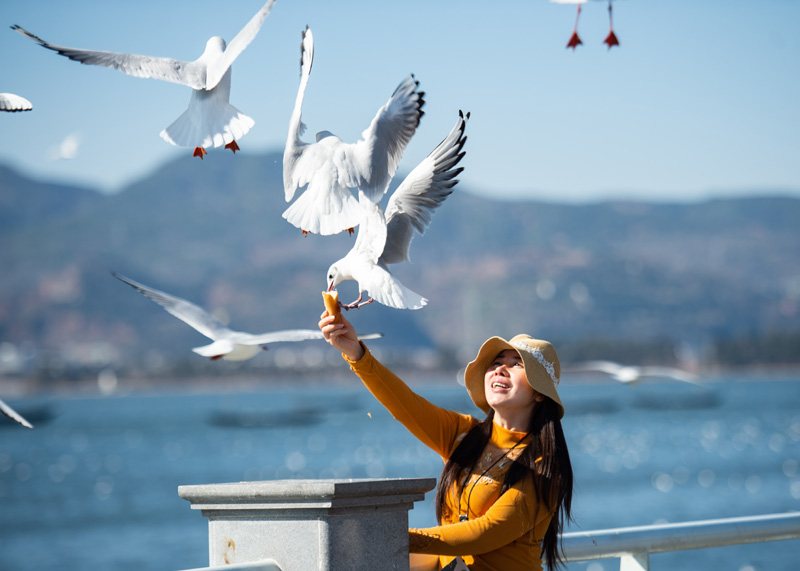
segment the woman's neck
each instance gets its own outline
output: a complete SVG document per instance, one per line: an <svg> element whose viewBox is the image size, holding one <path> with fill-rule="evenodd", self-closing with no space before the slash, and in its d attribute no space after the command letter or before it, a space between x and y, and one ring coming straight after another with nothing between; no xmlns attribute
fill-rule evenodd
<svg viewBox="0 0 800 571"><path fill-rule="evenodd" d="M531 411L502 411L495 409L495 412L493 420L495 424L507 430L517 432L528 432L531 414Z"/></svg>

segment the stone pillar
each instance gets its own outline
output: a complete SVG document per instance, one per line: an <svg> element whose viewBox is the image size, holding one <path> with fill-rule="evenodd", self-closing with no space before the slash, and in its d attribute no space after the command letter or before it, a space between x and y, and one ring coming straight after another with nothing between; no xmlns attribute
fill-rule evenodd
<svg viewBox="0 0 800 571"><path fill-rule="evenodd" d="M288 480L181 486L177 493L209 519L209 564L213 566L273 559L283 571L363 571L385 570L408 571L408 512L416 501L424 499L424 494L435 487L436 480L431 478L411 479L380 479Z"/></svg>

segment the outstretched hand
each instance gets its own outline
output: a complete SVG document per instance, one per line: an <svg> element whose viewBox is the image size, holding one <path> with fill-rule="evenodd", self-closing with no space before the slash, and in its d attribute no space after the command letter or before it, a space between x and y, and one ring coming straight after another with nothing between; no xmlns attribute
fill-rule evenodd
<svg viewBox="0 0 800 571"><path fill-rule="evenodd" d="M318 326L323 334L326 341L333 347L341 352L352 361L357 361L361 359L365 353L362 345L352 324L341 315L341 323L334 323L335 316L331 315L326 311L322 313Z"/></svg>

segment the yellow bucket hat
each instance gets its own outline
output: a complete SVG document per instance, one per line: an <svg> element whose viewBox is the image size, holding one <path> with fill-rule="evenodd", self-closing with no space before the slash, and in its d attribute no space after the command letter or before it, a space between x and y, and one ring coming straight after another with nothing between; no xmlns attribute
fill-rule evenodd
<svg viewBox="0 0 800 571"><path fill-rule="evenodd" d="M465 373L465 384L469 395L478 408L488 413L490 409L485 394L485 372L499 353L505 350L516 350L522 360L527 380L531 387L539 393L552 399L560 408L560 417L564 416L564 407L560 399L556 388L560 379L560 364L555 348L547 341L535 339L528 335L520 334L508 341L499 337L491 337L481 347L476 358L467 365Z"/></svg>

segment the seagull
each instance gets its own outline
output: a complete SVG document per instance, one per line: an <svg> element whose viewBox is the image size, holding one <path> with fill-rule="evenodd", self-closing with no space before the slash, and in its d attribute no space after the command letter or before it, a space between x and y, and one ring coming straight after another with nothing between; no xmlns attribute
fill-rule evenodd
<svg viewBox="0 0 800 571"><path fill-rule="evenodd" d="M221 37L216 36L209 39L202 55L191 63L168 58L70 48L48 43L15 24L11 28L37 42L42 46L80 63L108 67L136 77L157 79L188 86L193 89L188 108L178 119L160 133L161 137L172 145L186 147L195 147L193 155L202 158L207 153L206 147L225 147L235 152L240 149L235 140L244 136L254 124L254 120L229 104L231 81L231 65L256 36L276 0L268 0L264 5L228 45Z"/></svg>
<svg viewBox="0 0 800 571"><path fill-rule="evenodd" d="M582 5L588 2L588 0L551 0L551 2L561 4L577 4L577 13L573 32L566 46L574 51L577 46L583 44L577 32L578 21L581 14ZM609 33L602 43L607 44L609 50L614 46L620 45L613 29L612 6L612 0L608 0L609 26L610 26Z"/></svg>
<svg viewBox="0 0 800 571"><path fill-rule="evenodd" d="M435 209L451 194L463 167L456 167L466 152L462 150L467 138L464 133L469 113L465 115L459 110L459 118L448 135L405 179L390 198L385 213L378 204L366 199L359 200L362 212L357 238L353 247L346 256L330 266L327 276L328 292L345 280L354 280L358 283L359 297L353 303L342 306L348 309L357 308L374 301L398 309L418 309L427 304L427 300L405 286L390 273L388 265L410 260L409 249L415 230L422 235L430 222ZM362 303L364 290L370 295L370 299Z"/></svg>
<svg viewBox="0 0 800 571"><path fill-rule="evenodd" d="M113 276L129 285L153 301L160 305L168 312L189 325L202 334L211 339L213 343L191 349L196 353L212 360L244 361L250 359L259 353L260 348L266 350L266 344L280 342L293 342L325 338L319 330L302 329L284 330L259 334L252 334L229 329L202 308L186 300L149 287L112 271ZM359 339L372 339L382 337L380 333L360 335Z"/></svg>
<svg viewBox="0 0 800 571"><path fill-rule="evenodd" d="M602 372L609 375L614 379L625 384L636 384L645 377L660 378L667 378L700 385L698 376L678 368L657 366L647 366L641 367L621 364L609 361L597 360L599 361L589 361L569 367L570 371Z"/></svg>
<svg viewBox="0 0 800 571"><path fill-rule="evenodd" d="M362 134L362 139L355 143L346 143L328 131L317 132L315 143L307 143L300 139L306 128L301 119L304 96L313 62L313 34L307 26L302 35L301 52L301 78L294 109L291 117L283 159L283 177L286 202L291 202L298 188L307 187L303 193L283 214L284 218L303 232L329 235L349 230L351 234L361 215L358 202L350 190L356 188L373 202L379 201L386 192L406 147L417 128L423 115L424 92L418 91L418 81L411 75L401 82L386 104L380 108L369 126Z"/></svg>
<svg viewBox="0 0 800 571"><path fill-rule="evenodd" d="M26 419L9 406L0 398L0 412L24 427L31 429L33 429L33 425L29 423Z"/></svg>
<svg viewBox="0 0 800 571"><path fill-rule="evenodd" d="M0 93L0 111L11 112L29 111L33 109L31 102L25 98L11 93Z"/></svg>

